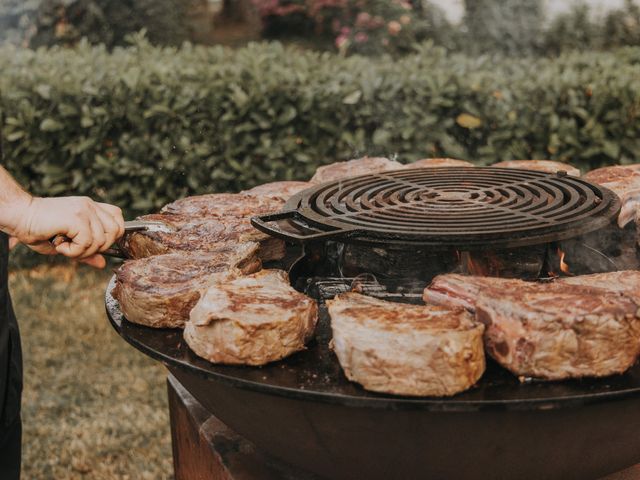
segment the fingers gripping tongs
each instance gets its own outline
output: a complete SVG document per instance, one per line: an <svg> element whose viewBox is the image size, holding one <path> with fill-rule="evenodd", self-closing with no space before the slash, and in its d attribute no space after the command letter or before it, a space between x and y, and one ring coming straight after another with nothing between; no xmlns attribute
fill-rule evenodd
<svg viewBox="0 0 640 480"><path fill-rule="evenodd" d="M125 233L122 237L118 239L116 243L108 249L98 253L111 257L127 259L129 256L127 252L126 243L127 238L130 234L141 231L160 232L170 232L173 230L164 223L157 221L152 221L134 220L132 221L126 221L124 224ZM57 235L49 240L54 247L66 242L71 242L73 241L64 235Z"/></svg>

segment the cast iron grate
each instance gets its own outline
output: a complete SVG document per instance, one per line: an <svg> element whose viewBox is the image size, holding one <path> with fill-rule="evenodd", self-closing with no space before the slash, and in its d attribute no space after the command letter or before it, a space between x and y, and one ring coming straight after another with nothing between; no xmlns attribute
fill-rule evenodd
<svg viewBox="0 0 640 480"><path fill-rule="evenodd" d="M262 231L289 241L305 242L331 239L369 243L466 247L516 247L562 240L598 230L610 224L620 211L620 200L610 190L560 172L556 174L500 168L445 167L439 168L401 170L355 177L323 184L304 191L293 197L282 212L253 218L251 223Z"/></svg>

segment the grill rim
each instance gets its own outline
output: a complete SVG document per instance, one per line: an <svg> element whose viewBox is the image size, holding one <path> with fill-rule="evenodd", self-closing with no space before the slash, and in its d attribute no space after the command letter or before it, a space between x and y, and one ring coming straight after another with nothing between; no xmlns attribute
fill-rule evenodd
<svg viewBox="0 0 640 480"><path fill-rule="evenodd" d="M535 171L490 167L440 167L425 169L401 170L362 175L316 185L293 196L286 204L282 211L274 214L254 217L250 220L256 228L265 233L291 242L300 243L328 239L362 244L413 247L448 247L478 249L495 248L511 248L565 240L592 232L613 224L621 209L621 202L618 196L609 189L580 178L568 176L564 171L554 174ZM558 217L564 219L559 221L552 217L545 224L506 230L498 225L497 230L468 234L468 225L453 228L446 232L412 233L407 231L398 233L377 229L367 225L349 224L339 219L356 217L359 213L336 216L323 216L317 211L327 211L326 205L316 206L319 200L323 202L328 198L334 202L346 197L352 198L359 192L386 188L381 185L395 180L400 177L398 184L410 185L415 188L420 186L405 179L409 177L431 184L442 180L444 174L452 176L476 173L483 182L501 180L490 176L495 173L504 179L512 179L511 183L488 187L472 185L466 191L476 191L481 196L508 186L524 189L534 184L538 191L555 191L577 204L580 194L586 195L586 201L578 205L582 213L575 214L566 202L560 205ZM540 220L541 216L537 211L532 214L527 210L534 204L540 205L539 196L524 197L528 204L524 209L511 209L501 204L483 208L492 204L472 201L484 216L505 210L514 217L530 217ZM555 201L551 204L546 201L546 211L553 211L555 205L564 198L557 195L549 198ZM384 205L380 211L392 211L403 206ZM414 197L423 197L425 192L416 192ZM276 223L284 221L287 229ZM441 203L435 203L439 208L446 209ZM459 186L453 184L451 188L460 190ZM465 208L469 210L469 203L465 203ZM429 203L416 204L423 207ZM600 198L600 202L595 202L594 198ZM416 179L421 173L423 178Z"/></svg>

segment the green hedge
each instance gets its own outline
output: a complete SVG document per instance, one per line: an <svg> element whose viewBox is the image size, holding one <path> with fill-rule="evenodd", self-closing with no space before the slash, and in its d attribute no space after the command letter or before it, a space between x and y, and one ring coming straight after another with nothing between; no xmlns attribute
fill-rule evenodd
<svg viewBox="0 0 640 480"><path fill-rule="evenodd" d="M405 162L428 156L453 156L485 164L513 158L551 158L569 161L585 169L613 163L634 161L640 152L640 48L628 48L611 53L563 55L556 59L503 60L449 56L443 50L427 46L401 60L353 58L287 49L278 44L255 44L239 50L185 46L179 49L151 47L141 38L132 47L111 51L83 44L75 49L24 50L0 49L0 106L5 112L6 161L10 170L36 194L85 194L123 206L131 214L148 211L188 193L232 191L275 179L307 179L318 165L365 154L396 155Z"/></svg>

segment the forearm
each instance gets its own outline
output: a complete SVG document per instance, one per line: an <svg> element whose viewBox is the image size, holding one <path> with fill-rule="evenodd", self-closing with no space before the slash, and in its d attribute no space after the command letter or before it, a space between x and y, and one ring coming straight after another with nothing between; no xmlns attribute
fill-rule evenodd
<svg viewBox="0 0 640 480"><path fill-rule="evenodd" d="M21 214L24 214L31 202L32 198L11 176L4 168L0 166L0 230L6 233L13 234L20 221Z"/></svg>

